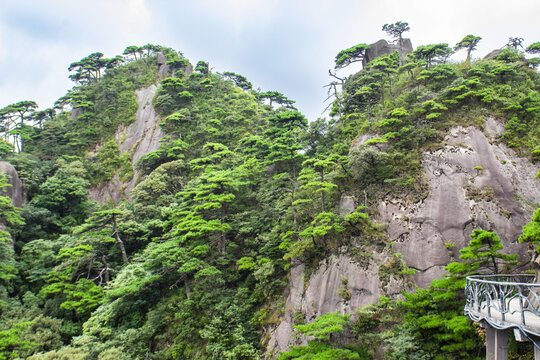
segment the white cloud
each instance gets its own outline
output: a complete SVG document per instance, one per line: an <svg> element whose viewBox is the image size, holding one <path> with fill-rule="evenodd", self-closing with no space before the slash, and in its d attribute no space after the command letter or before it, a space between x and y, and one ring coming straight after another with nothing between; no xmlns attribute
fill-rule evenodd
<svg viewBox="0 0 540 360"><path fill-rule="evenodd" d="M273 21L278 11L281 7L279 1L257 0L197 0L190 5L198 9L202 14L210 18L212 22L226 24L228 29L233 30L235 34L239 34L254 26L263 27L270 25Z"/></svg>
<svg viewBox="0 0 540 360"><path fill-rule="evenodd" d="M511 4L504 0L456 0L452 2L437 0L380 0L376 1L348 0L210 0L184 1L154 0L53 0L43 1L19 0L3 2L0 9L0 107L21 99L33 99L48 107L72 85L68 79L67 66L92 52L101 51L107 56L119 55L127 45L141 45L147 42L176 47L194 61L201 59L210 60L216 71L231 70L245 75L264 90L275 89L298 101L299 106L312 120L323 110L326 93L322 86L329 81L327 70L333 67L334 57L340 50L362 42L369 43L388 36L380 29L385 22L406 21L412 27L408 35L415 46L444 41L452 45L469 33L484 37L474 55L478 57L505 44L509 36L522 36L527 44L539 40L536 17L540 10L540 0L514 0Z"/></svg>

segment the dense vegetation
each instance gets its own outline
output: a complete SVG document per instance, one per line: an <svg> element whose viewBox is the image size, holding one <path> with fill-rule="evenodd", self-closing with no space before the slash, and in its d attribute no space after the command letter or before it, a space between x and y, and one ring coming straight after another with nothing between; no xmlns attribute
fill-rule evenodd
<svg viewBox="0 0 540 360"><path fill-rule="evenodd" d="M278 323L283 310L283 294L291 261L304 261L312 271L323 258L340 248L392 251L382 226L372 221L374 206L384 191L415 198L427 190L421 179L420 152L441 142L447 129L456 124L480 126L489 115L505 122L507 131L498 139L533 161L540 161L540 81L534 60L527 60L517 46L506 48L496 59L474 60L470 56L480 38L470 35L455 46L468 51L467 61L458 64L447 61L453 50L446 44L422 45L406 58L397 53L378 57L359 72L328 87L335 91L330 120L318 119L309 123L288 98L276 91L256 92L244 76L231 72L213 73L208 63L200 60L193 69L181 53L155 45L129 46L122 56L106 59L98 52L70 65L76 86L56 103L56 108L38 111L34 102L19 102L0 110L4 134L0 155L16 167L27 189L27 202L20 211L1 196L2 222L8 227L0 240L0 358L61 359L262 359L270 327ZM385 298L351 317L328 313L310 324L297 324L298 333L315 336L309 344L280 355L279 359L369 359L382 347L388 359L470 358L481 355L482 339L462 314L463 276L483 270L492 258L511 267L515 257L501 254L497 235L476 229L468 248L462 249L463 262L448 265L449 277L397 299ZM131 153L121 151L113 129L134 122L137 106L135 90L155 83L159 86L152 103L162 118L161 126L166 134L159 149L144 156L132 168ZM137 170L143 175L128 200L100 205L88 200L89 187L110 180L115 174L127 182ZM361 44L341 52L336 59L336 70L361 59L368 46ZM351 194L361 206L348 215L340 214L338 203L342 194ZM388 269L406 278L412 273L396 253ZM170 77L158 78L158 52L166 56ZM384 25L400 42L407 23ZM378 135L367 143L351 148L350 144L364 132ZM357 340L347 344L337 340L347 326ZM538 214L525 240L537 241Z"/></svg>

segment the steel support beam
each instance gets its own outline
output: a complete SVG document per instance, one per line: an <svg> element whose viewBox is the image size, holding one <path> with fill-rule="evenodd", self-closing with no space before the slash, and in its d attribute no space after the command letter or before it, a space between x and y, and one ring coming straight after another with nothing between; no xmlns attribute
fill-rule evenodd
<svg viewBox="0 0 540 360"><path fill-rule="evenodd" d="M490 326L486 326L486 360L508 360L508 335L506 330L499 330L494 328Z"/></svg>

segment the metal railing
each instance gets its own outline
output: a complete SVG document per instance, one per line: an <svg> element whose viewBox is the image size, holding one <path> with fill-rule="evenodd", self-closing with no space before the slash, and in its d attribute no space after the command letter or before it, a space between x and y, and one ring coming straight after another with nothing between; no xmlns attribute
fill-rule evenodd
<svg viewBox="0 0 540 360"><path fill-rule="evenodd" d="M498 329L518 328L529 334L540 336L540 283L534 283L535 276L531 274L522 274L518 275L479 275L467 277L465 291L466 300L465 315L475 321L485 321Z"/></svg>

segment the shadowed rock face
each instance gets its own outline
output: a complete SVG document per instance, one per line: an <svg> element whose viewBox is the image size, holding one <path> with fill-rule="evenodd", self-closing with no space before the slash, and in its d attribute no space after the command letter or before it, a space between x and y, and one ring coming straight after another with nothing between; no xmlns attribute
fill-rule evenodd
<svg viewBox="0 0 540 360"><path fill-rule="evenodd" d="M23 185L21 181L18 176L16 169L9 163L4 161L0 161L0 172L7 176L7 182L13 186L9 187L6 187L4 192L0 192L0 195L7 196L11 198L13 206L20 207L24 204L24 190Z"/></svg>
<svg viewBox="0 0 540 360"><path fill-rule="evenodd" d="M116 132L115 139L118 144L121 152L130 152L132 167L143 156L151 152L159 149L159 140L164 136L159 125L160 119L152 104L152 100L157 88L154 84L136 91L138 106L135 122L126 127L121 125ZM140 173L134 169L134 176L129 182L123 183L119 179L117 174L109 181L91 189L89 198L102 204L111 200L116 204L123 197L128 197L140 176Z"/></svg>

